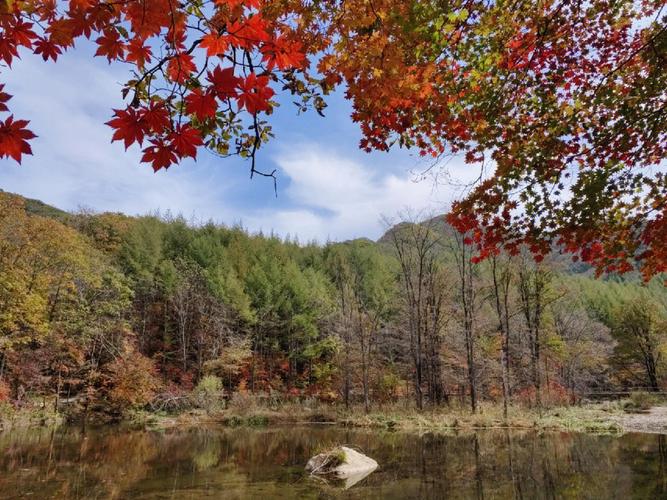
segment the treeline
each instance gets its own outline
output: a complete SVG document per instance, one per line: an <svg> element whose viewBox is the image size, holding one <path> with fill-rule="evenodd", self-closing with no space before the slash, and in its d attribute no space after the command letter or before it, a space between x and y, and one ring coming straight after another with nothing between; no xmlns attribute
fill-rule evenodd
<svg viewBox="0 0 667 500"><path fill-rule="evenodd" d="M596 279L557 256L536 265L529 256L502 254L478 263L468 237L449 230L441 217L418 223L406 220L390 228L380 241L359 240L323 245L303 244L212 224L191 225L179 217L149 216L133 218L118 214L65 213L11 194L0 193L0 401L17 406L37 401L87 412L100 411L116 414L133 407L174 408L189 395L208 389L227 394L250 393L278 398L316 398L323 401L374 406L411 398L418 409L464 399L474 411L479 400L538 405L568 404L591 391L640 386L658 390L664 383L667 340L667 295L662 279L645 285L631 278Z"/></svg>

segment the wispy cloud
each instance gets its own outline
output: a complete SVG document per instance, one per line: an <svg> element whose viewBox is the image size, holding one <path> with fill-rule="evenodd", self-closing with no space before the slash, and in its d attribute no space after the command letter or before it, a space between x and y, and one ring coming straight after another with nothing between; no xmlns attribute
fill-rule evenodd
<svg viewBox="0 0 667 500"><path fill-rule="evenodd" d="M249 226L259 226L265 229L272 229L281 234L298 234L300 239L339 240L364 236L374 238L380 236L384 229L381 219L382 215L391 217L402 209L409 208L419 211L443 212L450 203L452 194L448 187L440 187L429 181L415 182L407 168L402 175L397 174L395 168L385 170L380 166L352 159L315 143L304 143L290 146L289 150L278 155L274 160L286 176L290 177L290 183L284 192L295 207L270 214L265 212L263 219L248 219Z"/></svg>

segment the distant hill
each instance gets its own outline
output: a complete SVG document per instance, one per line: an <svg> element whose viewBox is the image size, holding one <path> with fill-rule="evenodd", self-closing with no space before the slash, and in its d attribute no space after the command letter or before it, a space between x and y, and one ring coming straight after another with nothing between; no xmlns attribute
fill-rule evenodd
<svg viewBox="0 0 667 500"><path fill-rule="evenodd" d="M17 194L7 192L24 199L27 213L52 218L67 224L72 223L74 216L70 213L36 199L27 198ZM592 275L593 271L590 265L582 262L573 262L569 255L561 253L555 248L549 258L550 262L561 271L567 274L583 275ZM385 231L383 235L375 241L365 237L358 238L342 242L344 244L362 243L371 245L376 244L388 251L391 245L393 232L397 231L411 224L411 222L399 222ZM441 231L446 239L453 237L455 229L445 221L445 214L440 214L424 220L418 224L428 224L435 230ZM621 278L616 276L611 278L616 280L627 281L634 281L638 279L638 273L629 273ZM0 189L0 193L6 192Z"/></svg>
<svg viewBox="0 0 667 500"><path fill-rule="evenodd" d="M25 200L25 208L27 213L55 219L63 222L69 219L72 215L67 212L51 205L45 203L39 200L28 198L15 193L10 193L1 189L0 188L0 193L6 192L4 193L12 194Z"/></svg>
<svg viewBox="0 0 667 500"><path fill-rule="evenodd" d="M554 248L548 259L554 267L567 274L593 274L592 266L582 262L573 262L570 255L561 253L555 245ZM441 214L434 217L426 219L417 223L428 225L434 230L442 233L444 237L445 242L454 236L455 229L445 221L445 214ZM392 243L392 236L394 232L409 226L412 222L399 222L387 230L377 241L378 245L389 247ZM625 278L637 279L633 272L625 276Z"/></svg>

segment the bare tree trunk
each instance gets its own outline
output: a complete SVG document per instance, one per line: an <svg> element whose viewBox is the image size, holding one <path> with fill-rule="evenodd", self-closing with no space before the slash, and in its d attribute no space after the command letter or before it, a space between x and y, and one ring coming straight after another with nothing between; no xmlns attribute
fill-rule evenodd
<svg viewBox="0 0 667 500"><path fill-rule="evenodd" d="M511 281L511 272L509 261L503 272L499 274L497 256L493 256L491 263L492 267L493 284L496 309L502 339L501 344L501 359L502 381L503 405L503 416L506 421L508 417L508 406L510 395L509 380L509 288Z"/></svg>
<svg viewBox="0 0 667 500"><path fill-rule="evenodd" d="M454 253L456 259L459 276L460 299L463 313L463 322L464 340L466 352L467 372L472 414L476 413L477 407L476 374L474 343L475 290L473 281L472 250L466 242L467 237L464 235L456 235L455 241L456 245Z"/></svg>
<svg viewBox="0 0 667 500"><path fill-rule="evenodd" d="M541 411L542 406L541 393L540 357L541 343L540 337L543 311L546 303L546 294L551 277L550 273L538 267L530 271L524 264L519 273L519 286L522 308L529 336L531 360L531 375L535 391L535 399L537 408Z"/></svg>

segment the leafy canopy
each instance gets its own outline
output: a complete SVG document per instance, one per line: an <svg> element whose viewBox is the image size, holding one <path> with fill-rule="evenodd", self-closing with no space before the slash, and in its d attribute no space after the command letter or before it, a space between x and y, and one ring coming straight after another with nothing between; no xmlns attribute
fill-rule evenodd
<svg viewBox="0 0 667 500"><path fill-rule="evenodd" d="M335 85L344 85L363 135L361 148L386 150L394 145L415 148L436 161L452 154L462 154L473 169L482 165L478 184L451 210L450 223L476 240L482 258L504 247L514 252L526 243L539 260L555 244L603 272L627 272L638 262L646 278L667 270L667 178L663 170L667 147L667 20L664 0L574 1L402 0L182 0L131 0L110 3L102 0L10 0L0 4L0 61L9 67L22 50L55 61L81 37L96 41L97 56L131 65L131 77L122 90L128 106L115 110L107 124L113 129L112 140L143 146L142 160L159 171L206 148L219 155L238 154L252 159L252 173L268 174L255 169L255 151L273 134L266 118L277 104L272 100L278 86L296 95L299 108L313 107L321 114L325 96ZM28 121L10 115L0 122L0 155L20 162L24 154L31 154ZM7 113L10 96L0 86L0 111Z"/></svg>

